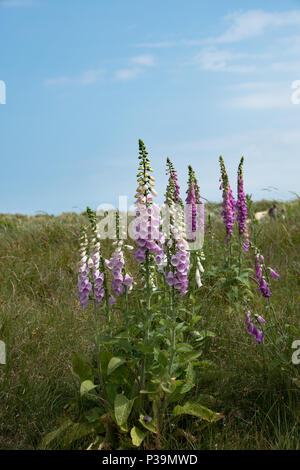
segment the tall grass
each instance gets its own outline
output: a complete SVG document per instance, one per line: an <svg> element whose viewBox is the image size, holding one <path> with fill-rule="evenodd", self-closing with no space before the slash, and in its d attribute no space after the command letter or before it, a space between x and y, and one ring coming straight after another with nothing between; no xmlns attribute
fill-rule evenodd
<svg viewBox="0 0 300 470"><path fill-rule="evenodd" d="M299 328L300 309L299 305L300 267L300 201L286 204L285 216L273 221L267 218L256 224L257 244L261 249L269 265L276 267L280 274L280 281L272 291L272 300L278 315L280 326L276 349L267 342L257 345L246 331L243 312L226 301L226 293L215 289L215 279L211 267L218 260L222 261L223 245L223 224L214 214L219 214L219 207L210 204L205 238L206 271L203 277L203 287L198 291L196 301L201 317L200 326L217 334L206 344L202 359L206 359L207 365L198 373L196 395L203 404L224 413L225 419L202 431L196 419L189 417L183 431L178 429L164 440L164 448L183 449L300 449L300 408L299 391L292 380L299 367L291 365L291 345L292 337L285 325L292 324ZM71 354L74 350L88 353L93 335L91 319L94 313L88 308L83 312L79 304L76 288L79 234L84 215L64 214L57 217L42 215L32 217L7 215L0 215L0 339L6 342L8 364L0 366L0 449L37 449L44 434L50 431L65 414L64 407L77 392L78 382L71 370ZM255 298L257 313L262 307L262 299L258 294ZM268 206L263 202L254 203L254 210L262 210ZM108 242L103 244L107 254L112 252Z"/></svg>

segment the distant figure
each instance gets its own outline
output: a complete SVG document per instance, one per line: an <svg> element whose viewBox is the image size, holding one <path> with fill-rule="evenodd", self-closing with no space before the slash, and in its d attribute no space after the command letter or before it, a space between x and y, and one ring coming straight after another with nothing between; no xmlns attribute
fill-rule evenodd
<svg viewBox="0 0 300 470"><path fill-rule="evenodd" d="M268 214L271 218L275 219L277 214L277 205L275 203L269 208L268 213Z"/></svg>

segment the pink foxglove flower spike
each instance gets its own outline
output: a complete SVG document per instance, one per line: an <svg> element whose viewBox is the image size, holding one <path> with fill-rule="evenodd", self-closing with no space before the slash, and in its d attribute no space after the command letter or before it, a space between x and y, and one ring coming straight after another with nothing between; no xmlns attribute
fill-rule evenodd
<svg viewBox="0 0 300 470"><path fill-rule="evenodd" d="M183 296L187 293L188 287L188 274L190 258L189 252L187 251L188 245L185 239L185 229L183 208L183 204L180 195L180 188L178 184L177 173L172 162L167 157L167 170L166 172L169 177L165 198L165 203L169 209L170 217L170 238L166 244L166 251L169 263L166 263L166 268L164 272L167 284L174 287Z"/></svg>
<svg viewBox="0 0 300 470"><path fill-rule="evenodd" d="M223 209L221 213L223 218L226 230L226 236L225 240L227 244L232 236L233 232L233 228L235 220L235 213L236 203L232 191L230 187L229 181L224 162L222 156L220 156L219 159L221 171L221 182L220 189L224 192L222 193L223 201L222 205Z"/></svg>
<svg viewBox="0 0 300 470"><path fill-rule="evenodd" d="M238 198L236 206L237 208L237 219L239 228L239 232L241 236L243 236L244 240L243 247L244 251L248 251L249 247L249 238L248 231L246 223L247 217L247 200L244 191L243 171L243 167L244 157L242 157L238 169L238 184L237 186Z"/></svg>

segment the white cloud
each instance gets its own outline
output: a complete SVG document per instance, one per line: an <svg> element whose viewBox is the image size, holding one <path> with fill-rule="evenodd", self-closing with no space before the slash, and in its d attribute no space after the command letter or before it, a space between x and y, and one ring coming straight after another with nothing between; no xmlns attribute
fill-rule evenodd
<svg viewBox="0 0 300 470"><path fill-rule="evenodd" d="M155 58L151 55L146 54L144 55L140 55L132 57L128 60L129 64L133 65L126 68L118 69L115 73L115 79L122 81L128 81L133 80L139 77L143 72L146 67L151 67L155 65Z"/></svg>
<svg viewBox="0 0 300 470"><path fill-rule="evenodd" d="M257 37L263 34L268 30L274 30L279 28L283 28L287 26L300 26L300 9L294 10L279 12L269 12L261 10L253 10L233 12L224 18L229 25L225 32L217 36L204 39L187 40L183 39L152 42L144 42L137 45L138 47L149 48L168 48L182 45L189 46L200 46L209 43L235 43L247 39ZM295 41L299 44L300 36L294 36Z"/></svg>
<svg viewBox="0 0 300 470"><path fill-rule="evenodd" d="M65 76L60 76L62 77L58 77L45 79L44 83L47 85L59 85L68 83L72 80L70 78Z"/></svg>
<svg viewBox="0 0 300 470"><path fill-rule="evenodd" d="M300 63L299 59L294 60L296 61L288 61L276 62L276 61L271 64L270 67L273 71L296 72L298 78L299 74L300 68Z"/></svg>
<svg viewBox="0 0 300 470"><path fill-rule="evenodd" d="M143 73L146 68L155 66L155 59L153 55L147 54L143 54L126 59L127 67L117 69L115 72L111 72L112 76L117 80L122 81L128 81L136 79ZM106 71L100 68L101 69L90 69L76 76L62 76L47 78L44 83L49 86L53 85L78 84L87 86L93 84L102 80Z"/></svg>
<svg viewBox="0 0 300 470"><path fill-rule="evenodd" d="M300 36L296 34L292 35L292 27L300 26L300 10L277 12L270 12L259 10L251 10L244 12L239 12L233 13L225 17L226 21L230 23L229 27L223 33L218 36L205 39L206 46L195 57L194 62L204 70L213 71L240 72L252 72L255 70L266 73L269 72L298 72L300 68L300 62L299 58L300 48ZM261 36L269 31L276 32L276 36L272 42L268 41L262 42L259 50L256 54L252 53L243 54L236 50L240 42ZM279 36L286 30L283 28L287 28L291 35L287 37ZM235 50L224 49L230 46Z"/></svg>
<svg viewBox="0 0 300 470"><path fill-rule="evenodd" d="M141 43L137 45L138 47L147 48L165 48L174 47L178 45L178 42L176 41L161 41L159 42L151 42Z"/></svg>
<svg viewBox="0 0 300 470"><path fill-rule="evenodd" d="M280 12L267 12L260 10L250 10L245 12L237 12L229 15L225 18L227 21L232 23L224 33L215 38L210 38L207 40L216 43L234 43L246 39L256 37L263 34L268 29L274 29L286 26L300 26L300 10Z"/></svg>
<svg viewBox="0 0 300 470"><path fill-rule="evenodd" d="M218 50L215 48L211 48L209 49L204 49L194 57L194 63L204 70L213 71L245 72L249 72L255 70L255 66L247 64L239 64L236 62L248 56L244 54L239 53L235 53L225 50Z"/></svg>
<svg viewBox="0 0 300 470"><path fill-rule="evenodd" d="M192 40L180 39L182 40L170 41L150 42L141 43L137 44L137 47L148 48L170 48L178 46L184 46L193 47L201 45L202 45L206 42L203 40Z"/></svg>
<svg viewBox="0 0 300 470"><path fill-rule="evenodd" d="M292 104L291 99L292 94L291 83L261 82L251 82L249 83L243 83L236 86L235 89L239 91L246 91L247 93L242 95L236 96L223 103L223 106L230 106L236 108L255 110L260 109L285 109L296 110L296 107Z"/></svg>
<svg viewBox="0 0 300 470"><path fill-rule="evenodd" d="M300 26L300 9L280 12L258 10L232 12L224 18L228 25L224 32L217 36L204 39L197 39L191 40L181 39L139 43L137 47L152 48L167 48L184 46L193 47L202 46L202 50L194 57L194 63L204 70L234 72L240 73L251 72L255 70L295 72L299 70L300 64L298 59L292 59L300 54L300 37L297 31L293 34L292 26L296 28ZM261 52L252 55L240 54L235 51L219 49L222 45L231 45L236 47L239 42L262 36L269 31L277 33L272 43L268 41L261 44ZM289 28L290 36L283 37L279 36L286 33L286 28ZM285 56L283 61L283 51Z"/></svg>
<svg viewBox="0 0 300 470"><path fill-rule="evenodd" d="M167 151L174 156L178 162L185 161L188 153L190 163L198 175L203 195L210 199L214 199L218 188L217 182L216 171L219 172L218 161L219 155L223 155L228 172L233 186L236 178L236 168L240 158L243 154L245 158L244 176L245 180L245 189L248 193L252 193L254 198L270 197L287 199L291 197L290 191L299 192L300 159L295 158L300 146L300 134L298 129L259 129L238 134L231 134L221 137L217 135L211 138L193 141L170 141L161 149L162 153ZM279 189L273 193L267 194L263 188L272 186ZM215 185L211 183L215 180Z"/></svg>
<svg viewBox="0 0 300 470"><path fill-rule="evenodd" d="M45 85L61 85L73 83L78 84L85 85L89 85L95 83L99 81L103 78L104 73L104 69L95 69L93 70L88 70L84 72L80 75L73 77L64 76L49 78L44 81Z"/></svg>
<svg viewBox="0 0 300 470"><path fill-rule="evenodd" d="M289 92L274 93L270 92L266 92L262 93L254 93L234 98L231 102L232 106L237 108L252 109L259 109L292 108L291 97L291 93Z"/></svg>
<svg viewBox="0 0 300 470"><path fill-rule="evenodd" d="M145 54L146 55L142 55L136 56L131 58L130 61L134 64L145 66L154 66L155 64L155 60L153 56Z"/></svg>
<svg viewBox="0 0 300 470"><path fill-rule="evenodd" d="M115 72L115 77L117 80L124 81L129 81L137 78L141 73L142 72L140 68L126 68L124 69L120 69Z"/></svg>
<svg viewBox="0 0 300 470"><path fill-rule="evenodd" d="M79 77L78 76L78 81L82 84L87 85L92 84L102 79L104 72L104 70L102 69L94 70L89 70L85 72Z"/></svg>
<svg viewBox="0 0 300 470"><path fill-rule="evenodd" d="M273 87L278 85L277 83L271 82L243 82L231 86L230 88L234 89L243 90L255 90L264 89L268 87Z"/></svg>

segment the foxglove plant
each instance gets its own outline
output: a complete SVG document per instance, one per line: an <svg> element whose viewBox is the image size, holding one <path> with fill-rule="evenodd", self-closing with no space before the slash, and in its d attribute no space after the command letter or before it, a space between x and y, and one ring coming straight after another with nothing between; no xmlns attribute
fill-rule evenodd
<svg viewBox="0 0 300 470"><path fill-rule="evenodd" d="M100 250L100 241L96 238L92 238L90 245L90 252L88 252L89 245L86 228L83 228L81 237L80 238L80 248L81 256L79 273L78 278L78 289L81 305L85 308L88 304L93 294L92 300L96 301L96 305L99 305L104 296L103 282L104 280L104 274L99 272L100 258L99 252Z"/></svg>
<svg viewBox="0 0 300 470"><path fill-rule="evenodd" d="M111 260L105 260L107 266L111 271L113 277L112 284L112 289L115 295L119 296L125 292L123 291L131 290L133 282L133 278L126 272L125 267L125 263L123 250L124 246L123 240L120 239L119 214L117 210L116 215L116 222L117 240L112 244L116 247L110 259ZM125 245L126 248L131 249L133 248L129 245Z"/></svg>
<svg viewBox="0 0 300 470"><path fill-rule="evenodd" d="M200 198L200 189L193 168L189 164L188 169L189 176L188 181L188 186L186 202L187 206L187 215L186 219L187 229L187 237L189 242L195 241L197 234L200 238L204 232L204 205ZM192 275L195 279L197 287L200 288L202 284L200 272L205 272L201 262L205 258L202 250L192 250Z"/></svg>
<svg viewBox="0 0 300 470"><path fill-rule="evenodd" d="M225 240L227 244L232 237L235 218L235 213L236 203L230 186L228 177L224 162L222 156L220 156L219 159L221 171L220 185L220 189L224 192L222 193L223 201L222 205L223 209L221 213L223 218L226 230L226 236Z"/></svg>
<svg viewBox="0 0 300 470"><path fill-rule="evenodd" d="M139 171L137 175L138 181L138 186L136 194L136 215L135 232L134 237L137 244L137 249L134 254L135 258L138 263L144 263L149 254L156 255L158 263L163 258L163 251L161 247L162 235L159 229L161 223L160 216L160 209L158 205L153 202L153 197L156 197L157 193L154 189L154 179L150 174L153 170L151 169L150 162L144 143L140 139L139 144L139 161L140 159Z"/></svg>
<svg viewBox="0 0 300 470"><path fill-rule="evenodd" d="M167 260L168 258L167 269L165 272L166 281L169 286L173 286L183 296L187 293L188 287L188 275L190 255L188 251L187 252L188 245L185 238L185 229L183 209L183 204L180 195L180 188L178 184L177 173L169 157L167 160L167 174L169 175L169 179L165 196L166 198L165 202L168 208L170 216L170 238L166 244Z"/></svg>
<svg viewBox="0 0 300 470"><path fill-rule="evenodd" d="M81 305L84 309L92 300L94 307L98 307L104 297L106 301L105 307L108 320L110 321L110 303L106 276L104 259L102 255L100 239L98 236L96 222L96 214L87 206L87 214L90 224L90 237L88 237L88 231L86 227L83 228L81 232L80 243L80 252L81 256L78 279L78 291Z"/></svg>
<svg viewBox="0 0 300 470"><path fill-rule="evenodd" d="M143 285L141 299L133 298L129 310L122 305L115 319L111 320L111 306L119 296L128 304L127 293L134 283L125 264L126 249L132 249L122 241L127 238L118 232L118 213L116 217L117 235L110 258L105 261L97 230L96 213L87 207L87 214L90 225L82 230L80 241L80 269L78 279L78 287L81 305L85 308L90 303L94 306L95 320L95 348L91 360L74 352L72 359L73 370L80 380L80 395L88 399L72 401L72 417L55 433L54 444L58 435L63 437L65 443L70 435L78 435L78 430L84 430L84 440L88 434L97 439L88 448L112 448L121 432L124 443L124 433L130 432L133 445L140 447L144 438L151 440L156 435L156 448L160 448L160 438L176 425L180 414L191 414L212 424L223 416L199 404L188 401L184 404L183 399L197 383L195 366L201 353L202 342L190 340L197 335L206 336L196 328L197 318L191 324L182 318L181 310L189 314L189 309L178 308L189 287L190 252L186 236L184 212L176 170L168 158L167 162L169 179L166 195L166 202L170 215L170 233L167 241L161 232L160 208L152 201L157 195L149 159L144 143L139 140L139 166L134 223L130 225L136 245L134 256L140 269ZM194 206L200 203L199 188L192 172L189 197ZM168 301L160 289L154 294L162 276L153 276L160 267L170 297L169 308L164 309ZM193 207L191 217L191 236L196 238L199 225ZM200 273L203 269L199 258L196 264L198 271L196 282L201 285ZM108 322L102 322L101 311L105 306ZM46 447L53 439L53 433L45 438Z"/></svg>
<svg viewBox="0 0 300 470"><path fill-rule="evenodd" d="M249 236L247 227L246 223L247 215L247 200L244 191L243 171L243 167L244 157L242 157L238 169L238 180L237 189L238 197L236 206L237 208L237 218L239 229L239 233L242 238L243 236L243 250L247 252L249 248Z"/></svg>
<svg viewBox="0 0 300 470"><path fill-rule="evenodd" d="M199 212L199 216L197 219L197 230L204 238L205 220L205 213L204 204L201 200L200 194L200 190L196 176L194 171L191 166L192 175L194 183L195 191L195 195L197 207L197 215ZM195 254L196 256L196 264L197 264L196 268L195 277L198 288L202 286L201 275L199 274L205 272L201 261L205 260L205 256L203 250L200 250L196 250Z"/></svg>
<svg viewBox="0 0 300 470"><path fill-rule="evenodd" d="M268 271L274 279L278 280L279 276L275 270L270 267L266 267L265 264L263 255L261 255L257 247L250 243L250 247L254 250L255 254L255 264L254 268L255 272L255 278L251 278L258 284L258 289L264 298L270 299L271 293L269 285ZM263 333L254 323L250 321L250 313L249 310L246 314L246 324L248 327L248 331L255 339L259 343L263 342L264 337ZM259 315L255 315L255 319L260 326L266 323L266 321L263 317ZM273 310L271 303L270 305L272 310L275 316L274 308Z"/></svg>
<svg viewBox="0 0 300 470"><path fill-rule="evenodd" d="M138 183L138 187L136 193L136 216L134 226L135 230L134 235L137 244L137 248L134 254L136 260L140 265L143 278L145 283L146 311L144 317L144 342L147 346L150 336L151 318L151 296L156 287L154 280L153 262L160 263L164 256L164 253L162 248L163 236L160 230L161 221L160 216L160 208L153 201L153 197L157 196L154 186L154 179L151 175L152 170L145 145L143 141L139 139L139 165L137 177ZM144 388L146 377L146 356L145 354L142 366L141 375L141 387Z"/></svg>
<svg viewBox="0 0 300 470"><path fill-rule="evenodd" d="M255 280L259 286L258 289L265 298L270 298L271 292L268 283L269 283L268 276L268 272L275 280L279 280L279 275L275 270L270 267L265 267L264 259L263 255L261 255L256 247L254 247L255 251L255 271L256 275Z"/></svg>
<svg viewBox="0 0 300 470"><path fill-rule="evenodd" d="M176 351L176 325L175 320L178 301L177 293L184 297L188 290L188 283L189 285L188 275L190 256L188 249L188 244L185 238L185 228L183 204L180 194L180 189L178 182L177 173L171 160L167 157L167 166L166 173L169 177L165 195L165 205L168 211L169 215L168 221L169 225L168 238L165 242L164 249L166 260L164 274L169 293L169 308L170 316L169 316L171 336L170 341L171 346L169 366L169 374L172 374L172 369Z"/></svg>
<svg viewBox="0 0 300 470"><path fill-rule="evenodd" d="M186 217L187 237L188 241L195 241L197 229L197 206L195 190L195 183L193 171L191 165L187 168L189 169L188 188L186 192L187 193L186 202Z"/></svg>
<svg viewBox="0 0 300 470"><path fill-rule="evenodd" d="M124 293L125 287L130 288L132 285L133 279L128 273L124 273L124 265L125 267L124 255L122 249L123 242L119 241L117 244L117 247L113 253L109 261L106 262L106 264L111 271L113 276L112 285L112 289L116 296L119 296Z"/></svg>
<svg viewBox="0 0 300 470"><path fill-rule="evenodd" d="M81 228L80 245L80 253L81 257L79 265L78 284L78 292L80 300L80 303L84 309L89 303L90 294L92 291L92 285L89 277L90 269L87 264L88 256L88 244L87 231L85 227Z"/></svg>

